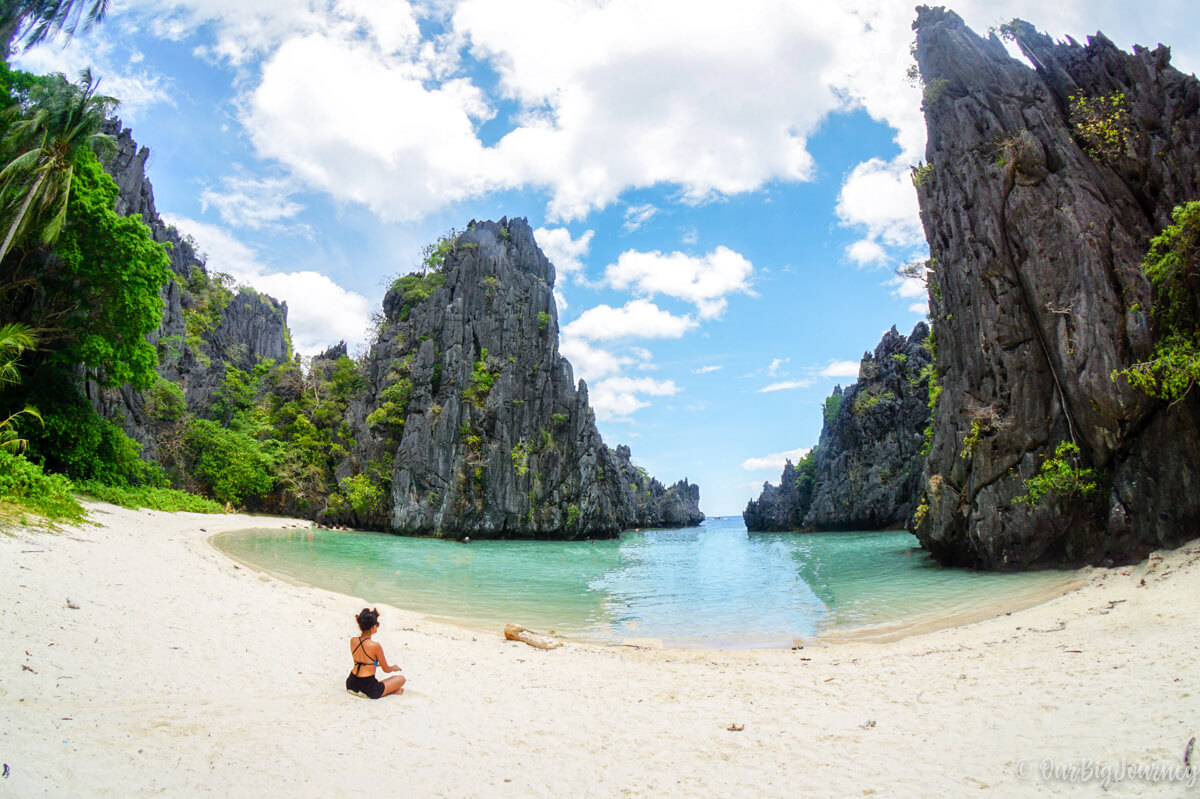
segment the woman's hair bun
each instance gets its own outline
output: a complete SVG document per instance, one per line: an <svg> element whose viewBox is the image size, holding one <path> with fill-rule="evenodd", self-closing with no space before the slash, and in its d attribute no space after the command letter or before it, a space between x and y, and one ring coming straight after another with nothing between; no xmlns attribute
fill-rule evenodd
<svg viewBox="0 0 1200 799"><path fill-rule="evenodd" d="M374 609L364 608L357 616L357 621L361 631L365 632L375 626L378 622L379 615L378 611Z"/></svg>

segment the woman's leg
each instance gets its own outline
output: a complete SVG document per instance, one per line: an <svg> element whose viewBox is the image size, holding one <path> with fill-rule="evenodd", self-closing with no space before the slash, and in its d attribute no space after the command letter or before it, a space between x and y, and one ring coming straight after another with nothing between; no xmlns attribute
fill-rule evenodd
<svg viewBox="0 0 1200 799"><path fill-rule="evenodd" d="M384 687L384 691L383 696L395 694L403 693L403 687L407 679L403 676L394 676L388 678L383 681Z"/></svg>

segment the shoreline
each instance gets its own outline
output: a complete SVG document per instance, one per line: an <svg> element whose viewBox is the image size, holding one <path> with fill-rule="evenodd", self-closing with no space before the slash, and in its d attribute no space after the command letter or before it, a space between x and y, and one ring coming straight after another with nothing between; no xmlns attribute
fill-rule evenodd
<svg viewBox="0 0 1200 799"><path fill-rule="evenodd" d="M719 652L835 645L853 641L873 642L889 642L946 629L961 627L1034 607L1086 586L1091 569L1084 567L1061 571L1061 582L1047 587L1034 589L1026 588L989 598L984 604L950 613L927 611L908 617L842 627L830 625L812 635L787 636L769 640L722 638L700 639L683 637L672 639L650 636L626 636L620 639L589 638L585 634L552 632L557 625L553 623L537 631L565 642L603 647L636 647L666 650L687 650ZM216 553L254 571L297 587L328 591L343 596L354 597L352 592L326 587L245 559L221 547L215 540L219 537L253 532L256 528L217 531L206 538L205 543ZM444 615L399 604L395 606L429 621L483 634L494 632L504 621ZM349 529L341 532L387 535L374 531ZM312 529L304 522L288 526L293 529ZM522 624L536 623L530 619L507 619Z"/></svg>
<svg viewBox="0 0 1200 799"><path fill-rule="evenodd" d="M303 523L283 518L132 511L88 502L97 524L50 533L16 530L0 537L0 756L11 771L0 786L15 795L112 796L275 793L294 797L340 795L396 784L409 796L637 796L958 795L983 789L996 796L1080 795L1082 784L1042 779L1028 764L1080 762L1181 765L1185 745L1200 732L1199 620L1193 606L1200 593L1200 539L1131 567L1092 570L1083 588L1009 615L887 642L853 640L804 648L735 650L649 649L570 642L548 652L382 605L381 645L410 681L404 695L371 702L344 692L354 614L370 601L284 582L239 565L206 541L219 531ZM1125 780L1107 785L1109 796L1179 795L1178 783Z"/></svg>

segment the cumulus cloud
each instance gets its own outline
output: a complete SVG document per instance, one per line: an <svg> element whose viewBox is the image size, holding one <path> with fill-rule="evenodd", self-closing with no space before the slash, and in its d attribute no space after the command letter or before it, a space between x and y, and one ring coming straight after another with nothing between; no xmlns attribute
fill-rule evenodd
<svg viewBox="0 0 1200 799"><path fill-rule="evenodd" d="M689 316L676 316L647 300L635 300L627 303L622 308L614 308L606 304L599 305L586 311L578 318L568 324L564 330L567 338L579 338L591 340L610 340L629 337L648 338L679 338L699 324Z"/></svg>
<svg viewBox="0 0 1200 799"><path fill-rule="evenodd" d="M856 379L858 375L860 366L859 362L847 360L838 361L833 360L818 373L823 377L852 377Z"/></svg>
<svg viewBox="0 0 1200 799"><path fill-rule="evenodd" d="M781 471L789 459L794 463L800 460L810 452L810 448L798 448L792 450L773 453L763 456L750 458L742 462L741 466L744 470L753 471L760 471L764 470Z"/></svg>
<svg viewBox="0 0 1200 799"><path fill-rule="evenodd" d="M100 80L98 93L118 98L121 102L117 112L125 122L136 121L142 111L156 104L174 105L171 95L172 84L169 80L140 66L144 58L142 53L117 46L106 32L98 32L90 37L75 40L79 46L66 47L56 46L52 43L35 48L28 52L15 54L11 60L23 70L36 74L60 73L74 83L84 69L91 68L94 76Z"/></svg>
<svg viewBox="0 0 1200 799"><path fill-rule="evenodd" d="M215 207L224 222L229 225L260 229L293 217L303 210L303 206L291 199L291 194L297 191L293 181L285 178L259 178L244 173L223 178L221 190L206 188L200 194L202 209L207 210L210 206Z"/></svg>
<svg viewBox="0 0 1200 799"><path fill-rule="evenodd" d="M570 231L565 228L551 228L539 227L534 232L536 241L547 257L554 265L559 275L574 275L581 278L586 270L582 259L588 254L594 231L589 229L577 238L572 238Z"/></svg>
<svg viewBox="0 0 1200 799"><path fill-rule="evenodd" d="M590 382L618 373L625 367L634 363L634 359L617 355L607 350L596 347L582 338L564 336L559 349L561 354L569 360L572 365L575 377Z"/></svg>
<svg viewBox="0 0 1200 799"><path fill-rule="evenodd" d="M589 392L589 400L599 420L625 420L634 412L651 404L642 396L672 396L680 390L672 380L659 381L649 378L614 377L599 381Z"/></svg>
<svg viewBox="0 0 1200 799"><path fill-rule="evenodd" d="M313 355L342 339L352 346L363 342L369 325L369 305L365 297L343 288L326 276L312 271L285 272L273 271L261 261L257 253L224 228L184 218L164 215L164 221L193 236L208 258L208 270L228 273L237 280L288 304L288 322L296 351L304 355Z"/></svg>
<svg viewBox="0 0 1200 799"><path fill-rule="evenodd" d="M606 267L605 280L609 286L619 289L630 289L644 296L663 294L696 304L700 319L720 318L728 304L725 296L731 293L752 293L750 279L754 267L745 257L726 247L720 246L706 256L696 257L679 252L672 253L627 251L620 255L616 264Z"/></svg>
<svg viewBox="0 0 1200 799"><path fill-rule="evenodd" d="M901 159L888 163L876 157L855 166L840 191L836 207L837 216L843 225L865 228L866 238L847 247L847 256L861 266L884 263L888 257L884 247L914 249L924 246L924 234L920 223L917 200L907 163Z"/></svg>

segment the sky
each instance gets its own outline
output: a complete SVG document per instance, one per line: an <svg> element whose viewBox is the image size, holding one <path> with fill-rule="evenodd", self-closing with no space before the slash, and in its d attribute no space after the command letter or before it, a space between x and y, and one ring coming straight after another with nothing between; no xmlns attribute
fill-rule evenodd
<svg viewBox="0 0 1200 799"><path fill-rule="evenodd" d="M895 277L897 267L928 255L908 170L922 160L926 140L918 87L908 80L915 13L911 2L769 0L112 0L106 22L68 42L46 44L12 60L25 70L76 75L88 65L102 78L101 91L122 99L117 114L151 155L148 170L161 216L197 240L210 268L287 302L295 347L309 356L341 340L362 353L369 319L393 278L417 268L422 247L472 220L526 217L556 269L561 351L586 383L605 443L630 445L634 461L667 484L686 477L701 488L701 508L709 515L734 515L819 439L823 399L856 379L859 361L893 325L906 336L928 311L922 285ZM1170 44L1175 67L1193 75L1200 67L1200 10L1183 0L969 0L951 6L979 33L1019 16L1058 39L1103 33L1122 48Z"/></svg>

